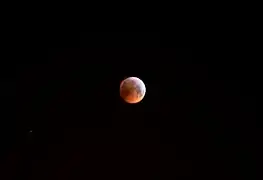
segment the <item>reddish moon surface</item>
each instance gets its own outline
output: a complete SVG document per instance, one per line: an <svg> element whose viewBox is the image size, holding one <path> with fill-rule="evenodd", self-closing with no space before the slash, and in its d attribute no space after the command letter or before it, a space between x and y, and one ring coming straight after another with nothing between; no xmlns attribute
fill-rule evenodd
<svg viewBox="0 0 263 180"><path fill-rule="evenodd" d="M146 92L146 88L143 82L143 81L136 77L130 77L128 78L123 80L120 85L120 96L128 103L132 103L132 104L140 102L144 97Z"/></svg>

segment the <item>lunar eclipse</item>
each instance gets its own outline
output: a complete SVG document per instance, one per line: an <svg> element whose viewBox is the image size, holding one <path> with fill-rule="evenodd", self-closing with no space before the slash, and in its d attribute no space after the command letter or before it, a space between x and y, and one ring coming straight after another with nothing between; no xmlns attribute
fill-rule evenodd
<svg viewBox="0 0 263 180"><path fill-rule="evenodd" d="M128 103L132 104L139 103L144 97L146 92L146 88L142 80L136 77L130 77L123 80L120 85L120 95L123 100Z"/></svg>

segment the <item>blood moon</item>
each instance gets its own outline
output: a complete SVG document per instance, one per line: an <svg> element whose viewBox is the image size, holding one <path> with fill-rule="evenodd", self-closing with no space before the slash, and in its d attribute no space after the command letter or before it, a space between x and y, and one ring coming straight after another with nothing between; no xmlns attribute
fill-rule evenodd
<svg viewBox="0 0 263 180"><path fill-rule="evenodd" d="M140 102L144 97L146 92L146 88L143 82L143 81L136 77L130 77L123 80L120 85L120 95L127 103L131 103L132 104Z"/></svg>

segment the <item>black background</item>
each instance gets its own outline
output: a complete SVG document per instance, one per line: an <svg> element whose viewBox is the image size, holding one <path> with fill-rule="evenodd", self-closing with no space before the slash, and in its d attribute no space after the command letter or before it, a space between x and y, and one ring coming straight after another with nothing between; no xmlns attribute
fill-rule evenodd
<svg viewBox="0 0 263 180"><path fill-rule="evenodd" d="M12 139L5 154L5 178L48 179L98 179L115 177L113 179L163 179L181 177L208 176L214 179L221 176L226 176L236 177L245 175L248 169L245 165L255 159L251 149L254 145L250 137L257 132L252 130L256 125L253 120L255 116L255 97L251 94L246 93L242 83L245 79L241 76L235 74L232 68L211 63L193 62L192 48L175 48L164 33L154 32L86 32L73 37L52 35L47 36L48 44L43 48L32 48L28 49L32 62L17 64L15 82L16 117ZM146 86L146 95L142 102L131 105L124 102L119 96L119 85L123 79L132 76L138 77L143 80ZM215 53L211 57L217 58Z"/></svg>

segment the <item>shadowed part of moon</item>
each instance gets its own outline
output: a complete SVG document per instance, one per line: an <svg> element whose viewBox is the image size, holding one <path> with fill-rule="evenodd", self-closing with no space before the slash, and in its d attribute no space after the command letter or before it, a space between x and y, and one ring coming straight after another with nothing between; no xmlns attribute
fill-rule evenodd
<svg viewBox="0 0 263 180"><path fill-rule="evenodd" d="M134 77L130 77L122 81L121 85L120 86L120 95L126 102L131 103L137 103L141 101L144 97L146 90L144 83L138 78Z"/></svg>

